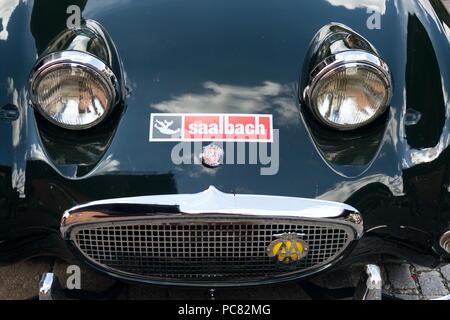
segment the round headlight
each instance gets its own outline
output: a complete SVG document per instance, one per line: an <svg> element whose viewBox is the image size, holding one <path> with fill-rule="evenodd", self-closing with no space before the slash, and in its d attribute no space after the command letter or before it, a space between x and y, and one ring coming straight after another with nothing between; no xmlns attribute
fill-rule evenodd
<svg viewBox="0 0 450 320"><path fill-rule="evenodd" d="M42 59L37 65L31 81L31 94L33 104L45 118L58 126L69 129L84 129L94 126L104 120L111 110L115 102L116 93L115 88L115 78L113 73L105 63L90 54L76 51L67 51L52 54Z"/></svg>
<svg viewBox="0 0 450 320"><path fill-rule="evenodd" d="M344 130L353 129L366 125L380 116L386 109L390 102L391 96L391 78L387 65L378 57L369 53L361 51L346 51L329 58L320 64L313 72L313 79L311 84L307 89L307 97L311 108L316 117L323 123L331 127Z"/></svg>

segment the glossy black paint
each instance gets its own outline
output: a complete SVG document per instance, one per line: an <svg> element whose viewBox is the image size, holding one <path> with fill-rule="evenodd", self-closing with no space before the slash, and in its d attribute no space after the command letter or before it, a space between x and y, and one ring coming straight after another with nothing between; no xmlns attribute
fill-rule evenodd
<svg viewBox="0 0 450 320"><path fill-rule="evenodd" d="M324 199L349 203L364 215L366 233L346 262L350 263L374 254L391 254L432 266L449 257L441 256L437 243L440 233L450 228L449 165L450 50L449 17L438 1L389 0L365 1L310 0L206 1L164 1L36 0L27 2L7 1L0 4L12 12L0 39L0 107L0 264L8 264L32 256L46 254L70 256L59 234L59 224L63 211L77 204L98 199L139 195L200 192L212 185L225 192L279 195ZM103 126L84 132L70 132L47 124L29 105L28 78L33 66L53 38L65 28L66 7L76 3L83 9L83 18L96 20L105 27L117 47L123 63L129 95L123 102L123 112L116 112ZM318 30L331 22L343 23L370 41L390 67L394 83L394 94L389 112L370 127L348 133L330 131L311 118L298 95L299 81L310 42ZM149 118L151 112L190 112L269 113L274 115L274 127L279 130L279 169L276 175L260 175L261 165L225 165L213 170L199 165L173 165L170 152L176 143L152 143L148 142ZM368 8L381 11L381 29L367 29ZM17 121L5 115L14 109L20 113Z"/></svg>

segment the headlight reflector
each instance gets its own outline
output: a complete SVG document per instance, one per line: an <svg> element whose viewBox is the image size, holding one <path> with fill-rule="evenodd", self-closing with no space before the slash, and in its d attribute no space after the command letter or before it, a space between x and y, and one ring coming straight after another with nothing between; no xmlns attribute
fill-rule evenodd
<svg viewBox="0 0 450 320"><path fill-rule="evenodd" d="M33 104L43 116L53 123L61 127L69 129L84 129L94 126L102 121L109 113L115 102L115 78L113 72L102 61L90 54L76 51L65 51L51 54L40 61L35 69L31 82L31 92Z"/></svg>

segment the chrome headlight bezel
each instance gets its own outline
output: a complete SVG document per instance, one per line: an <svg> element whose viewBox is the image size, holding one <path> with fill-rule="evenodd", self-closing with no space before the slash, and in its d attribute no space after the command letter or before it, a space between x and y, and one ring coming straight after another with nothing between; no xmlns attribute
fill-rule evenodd
<svg viewBox="0 0 450 320"><path fill-rule="evenodd" d="M305 56L303 70L300 77L299 90L300 103L312 114L317 122L326 127L339 131L347 131L361 128L381 118L381 114L386 114L393 96L393 81L389 67L377 50L369 41L346 25L333 22L322 27L312 39Z"/></svg>
<svg viewBox="0 0 450 320"><path fill-rule="evenodd" d="M65 129L78 130L88 129L97 125L107 118L114 106L118 101L119 82L116 76L109 66L97 57L89 53L80 51L61 51L48 54L39 60L33 69L30 79L30 91L32 104L39 112L43 116L50 122ZM105 111L101 116L94 121L87 124L79 125L69 125L58 121L48 115L36 99L38 93L35 86L44 78L46 74L59 68L69 67L74 68L78 68L95 75L107 89L110 98L110 102Z"/></svg>
<svg viewBox="0 0 450 320"><path fill-rule="evenodd" d="M350 130L362 127L372 122L385 112L389 104L392 97L392 80L390 71L386 62L378 56L369 52L362 50L349 50L337 53L330 56L325 59L314 68L310 74L310 80L303 93L304 100L308 105L315 116L324 124L335 129L342 130ZM384 83L387 91L386 96L386 100L371 118L361 123L349 125L342 125L329 121L320 114L315 103L315 94L318 86L322 80L343 69L349 68L358 67L367 69L376 74Z"/></svg>

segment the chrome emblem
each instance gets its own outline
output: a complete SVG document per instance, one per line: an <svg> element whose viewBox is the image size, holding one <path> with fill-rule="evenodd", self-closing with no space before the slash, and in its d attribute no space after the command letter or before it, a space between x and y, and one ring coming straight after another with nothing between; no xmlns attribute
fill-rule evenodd
<svg viewBox="0 0 450 320"><path fill-rule="evenodd" d="M208 167L217 167L221 165L224 152L222 148L214 144L211 144L203 148L203 151L200 157L204 165Z"/></svg>
<svg viewBox="0 0 450 320"><path fill-rule="evenodd" d="M280 235L276 235L277 239L271 242L267 248L267 253L269 257L274 257L279 263L289 264L294 263L299 261L306 256L309 250L309 246L304 240L300 239L298 234L292 233L287 233Z"/></svg>

